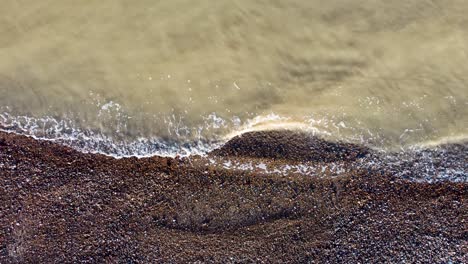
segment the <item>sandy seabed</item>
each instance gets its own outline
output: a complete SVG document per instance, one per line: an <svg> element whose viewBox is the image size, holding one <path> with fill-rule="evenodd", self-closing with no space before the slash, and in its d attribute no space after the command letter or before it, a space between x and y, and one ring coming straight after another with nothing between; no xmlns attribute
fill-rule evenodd
<svg viewBox="0 0 468 264"><path fill-rule="evenodd" d="M207 263L457 263L468 263L467 192L467 182L440 181L431 183L394 176L395 172L378 167L363 169L352 164L372 153L367 148L350 144L332 143L287 132L256 132L232 140L222 148L203 157L173 158L158 157L117 159L97 154L84 154L67 147L18 135L0 132L0 263ZM243 170L219 165L229 158L229 163L260 161L263 167L277 167L304 162L325 164L338 161L346 169L334 174L328 170L314 174L269 172L258 167ZM466 153L460 153L460 159L466 160Z"/></svg>

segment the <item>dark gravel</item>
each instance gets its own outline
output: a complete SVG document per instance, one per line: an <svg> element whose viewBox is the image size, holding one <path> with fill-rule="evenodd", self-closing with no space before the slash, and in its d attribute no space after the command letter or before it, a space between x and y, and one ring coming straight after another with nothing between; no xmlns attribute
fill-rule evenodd
<svg viewBox="0 0 468 264"><path fill-rule="evenodd" d="M329 142L304 132L284 130L279 130L275 131L267 131L251 132L243 134L232 139L219 149L212 152L211 154L217 156L225 156L263 158L279 159L287 161L320 161L324 162L343 161L353 161L359 158L365 157L370 151L368 148L353 144L338 142Z"/></svg>
<svg viewBox="0 0 468 264"><path fill-rule="evenodd" d="M366 148L352 145L328 143L321 140L301 138L306 141L302 147L295 143L290 150L286 140L279 149L268 143L267 133L251 134L247 145L238 138L211 155L246 155L252 159L260 157L274 159L276 163L286 163L290 160L349 161L350 169L335 178L300 175L258 174L254 172L229 170L209 165L203 157L176 159L158 157L139 159L134 158L116 159L100 155L80 153L69 148L21 136L0 132L0 263L284 263L468 263L467 200L467 183L446 181L434 183L409 181L382 167L353 169L352 163L366 153ZM289 141L297 136L287 136ZM267 138L258 141L255 137Z"/></svg>

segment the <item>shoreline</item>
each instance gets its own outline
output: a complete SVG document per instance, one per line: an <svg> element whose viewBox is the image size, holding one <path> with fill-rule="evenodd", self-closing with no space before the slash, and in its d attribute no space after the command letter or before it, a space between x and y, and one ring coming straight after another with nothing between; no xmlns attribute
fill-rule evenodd
<svg viewBox="0 0 468 264"><path fill-rule="evenodd" d="M227 262L383 262L446 262L461 263L468 258L465 216L468 190L466 182L445 181L433 183L409 181L381 168L367 169L352 166L355 160L368 152L361 147L310 141L310 147L317 146L315 155L309 156L308 162L329 162L339 160L349 169L332 177L312 177L298 173L266 173L259 170L238 170L225 168L209 162L210 158L228 158L234 161L252 161L259 160L268 165L282 165L303 160L308 149L302 149L303 138L292 136L280 146L251 140L272 137L276 140L283 137L270 132L253 133L239 141L233 140L220 150L212 152L208 157L174 158L159 157L118 159L98 154L81 153L68 147L19 135L0 132L0 231L0 263L60 262ZM259 146L261 154L256 147L246 152L246 146ZM286 160L278 159L278 155L287 156Z"/></svg>

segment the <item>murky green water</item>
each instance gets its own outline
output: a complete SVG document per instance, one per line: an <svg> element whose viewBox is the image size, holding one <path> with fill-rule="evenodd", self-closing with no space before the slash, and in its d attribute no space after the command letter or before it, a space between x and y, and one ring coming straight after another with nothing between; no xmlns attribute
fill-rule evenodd
<svg viewBox="0 0 468 264"><path fill-rule="evenodd" d="M71 141L76 145L109 153L132 154L158 153L158 149L179 152L184 148L210 148L210 142L246 129L292 126L317 132L327 137L361 142L378 147L393 148L423 143L465 139L468 133L468 2L463 0L397 0L393 1L355 0L228 1L222 0L121 1L117 0L82 1L52 0L3 0L0 15L0 121L3 128L37 136Z"/></svg>

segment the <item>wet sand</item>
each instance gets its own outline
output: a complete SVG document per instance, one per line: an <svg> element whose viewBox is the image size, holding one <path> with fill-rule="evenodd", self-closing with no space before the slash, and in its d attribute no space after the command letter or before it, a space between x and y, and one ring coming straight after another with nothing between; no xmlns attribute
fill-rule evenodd
<svg viewBox="0 0 468 264"><path fill-rule="evenodd" d="M408 263L466 263L468 259L468 240L466 219L468 190L466 182L441 181L436 183L418 182L395 176L394 171L379 167L362 168L353 165L358 160L374 154L364 147L324 141L281 132L261 132L234 139L222 148L205 157L175 158L156 157L139 159L135 158L116 159L98 154L84 154L67 147L22 136L0 132L0 263L68 263L72 262L103 263L185 263L189 262L248 263L359 263L403 262ZM271 167L302 162L325 163L339 161L347 169L340 173L309 175L298 173L269 173L259 170L226 169L209 160L226 159L242 161L260 161Z"/></svg>

